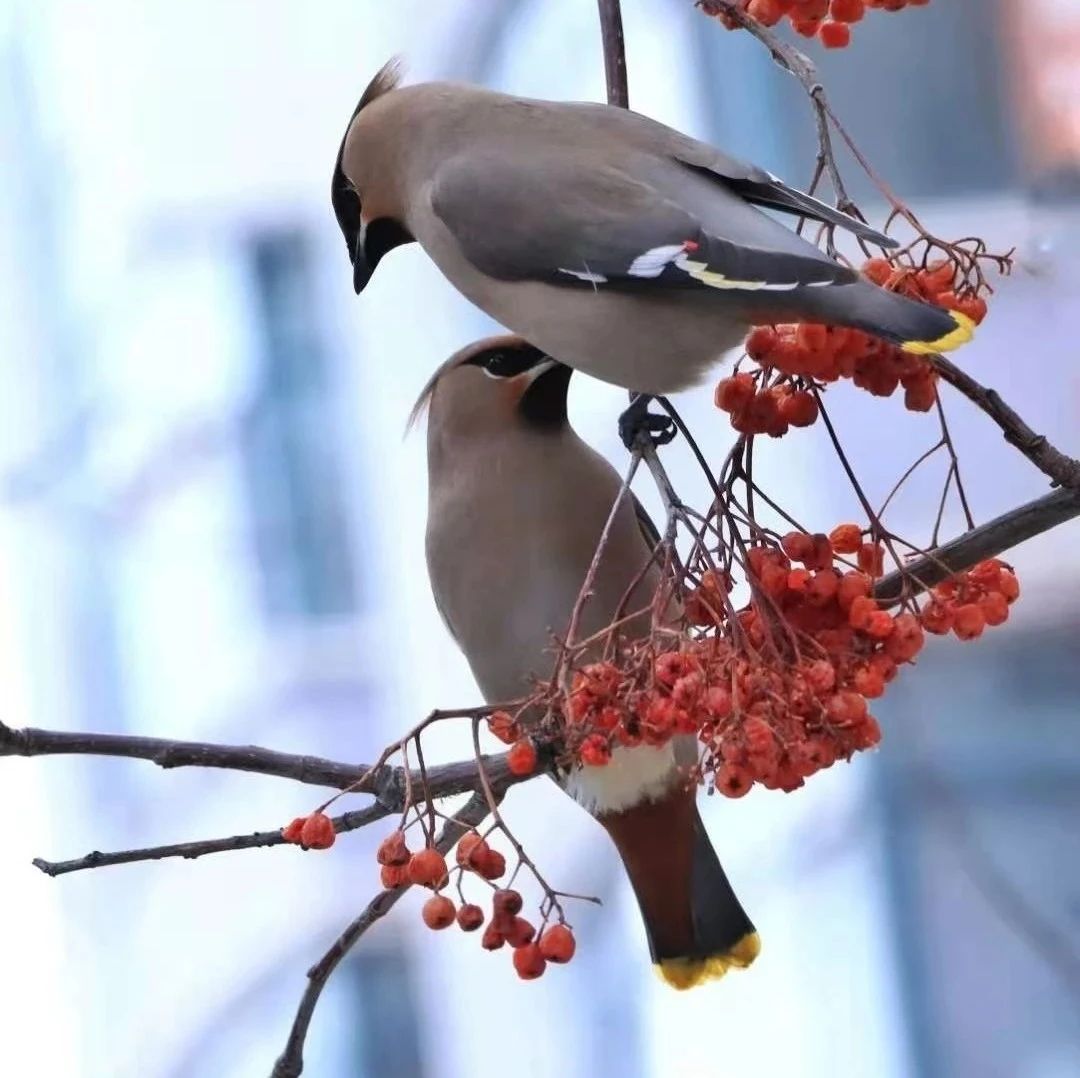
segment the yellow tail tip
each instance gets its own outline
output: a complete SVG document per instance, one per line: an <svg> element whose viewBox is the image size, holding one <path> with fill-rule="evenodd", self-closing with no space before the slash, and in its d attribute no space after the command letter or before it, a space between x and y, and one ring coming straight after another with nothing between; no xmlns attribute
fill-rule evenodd
<svg viewBox="0 0 1080 1078"><path fill-rule="evenodd" d="M748 968L757 957L761 950L760 937L755 931L740 938L733 947L724 953L701 958L683 958L663 959L653 967L666 983L678 990L685 990L722 977L732 968Z"/></svg>
<svg viewBox="0 0 1080 1078"><path fill-rule="evenodd" d="M919 355L938 354L958 348L972 339L976 323L972 318L959 311L952 310L948 312L955 322L955 328L948 333L933 341L904 341L900 346L903 351Z"/></svg>

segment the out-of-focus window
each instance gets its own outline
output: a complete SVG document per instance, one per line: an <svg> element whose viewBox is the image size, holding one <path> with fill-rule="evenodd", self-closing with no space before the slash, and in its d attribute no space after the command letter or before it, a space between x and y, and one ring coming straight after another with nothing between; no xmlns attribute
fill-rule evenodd
<svg viewBox="0 0 1080 1078"><path fill-rule="evenodd" d="M255 399L244 435L244 461L263 605L268 619L314 619L345 616L355 609L359 600L359 589L351 556L349 530L331 414L332 385L316 312L311 249L303 233L281 229L255 236L250 245L253 304L258 326Z"/></svg>
<svg viewBox="0 0 1080 1078"><path fill-rule="evenodd" d="M889 751L880 755L896 945L915 1068L921 1078L1053 1078L1080 1073L1080 768L1076 702L1080 697L1080 635L1073 624L1054 631L1020 633L981 642L978 651L946 645L951 654L920 658L918 677L898 680L880 710L889 729Z"/></svg>

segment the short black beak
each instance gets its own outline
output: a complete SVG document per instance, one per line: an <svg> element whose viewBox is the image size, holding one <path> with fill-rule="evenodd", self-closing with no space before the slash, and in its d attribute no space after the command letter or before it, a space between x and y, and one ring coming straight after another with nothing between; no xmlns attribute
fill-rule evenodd
<svg viewBox="0 0 1080 1078"><path fill-rule="evenodd" d="M355 294L359 295L364 289L372 277L375 267L369 263L365 251L367 225L363 224L357 234L352 254L353 270L353 285Z"/></svg>
<svg viewBox="0 0 1080 1078"><path fill-rule="evenodd" d="M414 242L413 236L392 217L377 217L366 223L361 221L354 240L352 253L354 289L357 295L365 288L382 258L391 250L403 244Z"/></svg>

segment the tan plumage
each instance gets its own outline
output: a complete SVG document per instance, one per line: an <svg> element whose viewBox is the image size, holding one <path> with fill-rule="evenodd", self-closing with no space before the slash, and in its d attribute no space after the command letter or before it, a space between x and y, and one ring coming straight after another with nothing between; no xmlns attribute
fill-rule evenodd
<svg viewBox="0 0 1080 1078"><path fill-rule="evenodd" d="M447 82L398 87L394 75L382 72L364 94L341 143L332 184L332 200L353 264L356 291L363 289L382 256L399 244L417 240L452 284L478 307L572 367L639 392L657 394L681 389L697 381L754 323L802 321L826 322L863 329L914 351L945 350L970 338L971 322L962 316L885 291L831 258L758 207L823 219L873 242L894 243L865 225L781 183L769 174L636 113L601 105L530 100Z"/></svg>
<svg viewBox="0 0 1080 1078"><path fill-rule="evenodd" d="M618 473L574 433L566 419L566 394L571 371L518 337L495 337L464 348L439 369L420 399L428 408L429 505L426 544L428 568L437 605L488 702L507 702L528 694L531 675L550 675L552 633L564 634L603 527L622 485ZM617 845L642 908L653 955L667 978L682 988L753 959L758 937L729 886L701 823L684 769L696 759L694 738L664 747L618 748L607 767L577 769L564 778L564 788L603 824ZM582 639L606 627L652 552L634 501L622 499L579 631ZM651 567L630 597L628 612L648 607L657 585L656 569ZM647 614L629 632L648 633Z"/></svg>

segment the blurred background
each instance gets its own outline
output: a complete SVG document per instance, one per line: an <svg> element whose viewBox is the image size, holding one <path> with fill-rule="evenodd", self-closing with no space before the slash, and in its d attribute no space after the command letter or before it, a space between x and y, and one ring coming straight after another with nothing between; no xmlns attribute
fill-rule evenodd
<svg viewBox="0 0 1080 1078"><path fill-rule="evenodd" d="M433 706L476 704L479 696L432 606L423 569L424 433L402 437L407 410L435 364L493 326L450 289L415 246L396 250L358 300L327 193L343 127L367 79L392 52L404 54L411 78L456 77L531 96L602 100L604 84L595 4L582 0L322 0L317 6L277 0L0 0L0 717L8 724L244 743L365 761ZM469 936L427 933L412 894L343 963L314 1018L305 1073L320 1078L483 1078L487 1076L1067 1078L1080 1074L1080 533L1074 524L1014 553L1025 594L1010 623L974 645L935 640L882 704L883 750L821 774L794 796L764 792L703 806L713 839L764 940L756 966L691 994L674 994L653 978L633 900L599 828L543 781L510 792L505 811L560 887L603 896L604 907L574 909L579 959L528 985ZM31 1078L265 1078L283 1045L309 966L376 890L375 828L320 856L285 848L112 868L48 880L29 860L273 828L314 807L319 792L282 780L89 757L0 763L0 915L0 1074ZM876 167L943 237L978 234L1019 256L982 332L959 361L1065 449L1080 449L1080 2L1076 0L939 0L899 14L870 13L849 51L826 55L810 42L838 111ZM725 33L682 0L624 0L632 106L805 185L815 163L812 118L800 91L746 35ZM829 403L860 475L879 499L935 435L933 420L840 386ZM978 411L956 398L948 409L975 514L983 520L1046 491L1046 482ZM760 464L772 492L808 524L827 529L856 510L827 444L813 430L763 448ZM616 463L621 392L575 378L572 419ZM931 467L896 506L895 529L925 543L943 473ZM704 388L677 401L716 460L732 437ZM430 756L447 760L469 754L465 728L435 732ZM678 445L664 453L687 499L704 495ZM852 167L850 183L873 221L884 216Z"/></svg>

